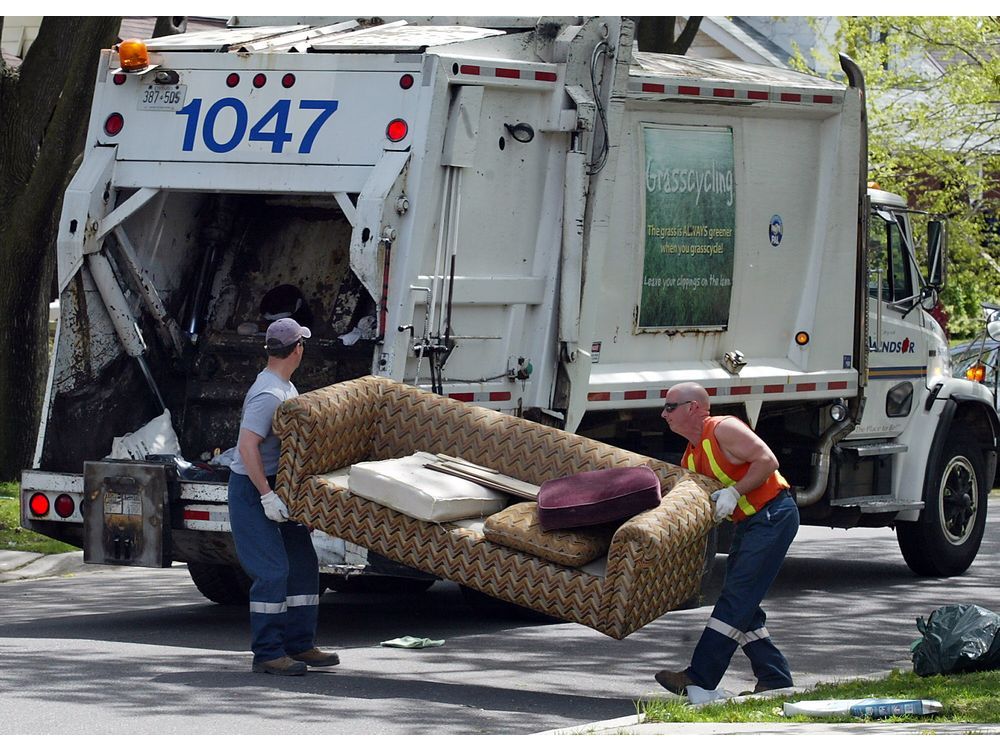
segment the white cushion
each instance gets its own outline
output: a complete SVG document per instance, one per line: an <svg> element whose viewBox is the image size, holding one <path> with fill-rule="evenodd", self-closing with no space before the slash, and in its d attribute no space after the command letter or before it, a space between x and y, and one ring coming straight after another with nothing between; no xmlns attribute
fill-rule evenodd
<svg viewBox="0 0 1000 750"><path fill-rule="evenodd" d="M501 510L509 499L506 494L464 479L427 468L425 464L439 461L435 455L419 452L403 458L359 463L351 466L348 479L349 489L353 494L373 501L417 519L433 522L444 522L470 518L480 518Z"/></svg>
<svg viewBox="0 0 1000 750"><path fill-rule="evenodd" d="M345 467L326 474L318 475L318 477L332 484L341 489L349 490L349 467Z"/></svg>

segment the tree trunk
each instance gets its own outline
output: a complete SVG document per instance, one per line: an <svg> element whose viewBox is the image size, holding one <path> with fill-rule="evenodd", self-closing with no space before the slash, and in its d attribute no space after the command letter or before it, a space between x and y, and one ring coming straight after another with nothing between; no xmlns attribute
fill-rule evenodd
<svg viewBox="0 0 1000 750"><path fill-rule="evenodd" d="M677 17L669 16L647 16L638 18L638 25L636 37L640 51L685 55L694 40L703 17L688 17L679 36L675 36Z"/></svg>
<svg viewBox="0 0 1000 750"><path fill-rule="evenodd" d="M115 41L121 18L101 17L44 17L38 35L18 71L0 68L0 305L0 480L18 479L20 470L31 465L47 373L47 323L51 281L55 268L54 248L63 195L75 156L83 149L99 51Z"/></svg>

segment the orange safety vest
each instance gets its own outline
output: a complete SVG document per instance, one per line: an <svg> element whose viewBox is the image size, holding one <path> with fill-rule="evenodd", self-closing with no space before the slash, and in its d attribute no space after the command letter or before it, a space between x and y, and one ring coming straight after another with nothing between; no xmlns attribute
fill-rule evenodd
<svg viewBox="0 0 1000 750"><path fill-rule="evenodd" d="M682 459L682 464L689 469L706 476L715 478L725 486L732 486L746 474L749 468L749 463L734 464L730 462L716 440L715 431L719 423L726 419L735 418L729 416L707 417L702 434L700 444L696 446L689 444ZM790 485L776 469L760 486L739 498L736 508L730 516L733 521L738 522L757 512L784 489L788 489Z"/></svg>

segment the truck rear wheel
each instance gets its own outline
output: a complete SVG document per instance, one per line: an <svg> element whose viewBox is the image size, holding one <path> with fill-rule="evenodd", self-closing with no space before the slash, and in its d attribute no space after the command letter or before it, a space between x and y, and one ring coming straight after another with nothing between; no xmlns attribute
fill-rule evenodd
<svg viewBox="0 0 1000 750"><path fill-rule="evenodd" d="M898 542L904 558L913 572L921 576L947 577L960 574L967 570L977 555L984 534L987 509L988 486L981 450L965 441L958 441L945 449L941 460L925 487L925 506L916 522L899 522L896 529Z"/></svg>
<svg viewBox="0 0 1000 750"><path fill-rule="evenodd" d="M192 580L200 592L208 599L219 604L228 605L245 605L249 603L249 595L251 580L240 567L231 565L194 562L188 562L187 567Z"/></svg>

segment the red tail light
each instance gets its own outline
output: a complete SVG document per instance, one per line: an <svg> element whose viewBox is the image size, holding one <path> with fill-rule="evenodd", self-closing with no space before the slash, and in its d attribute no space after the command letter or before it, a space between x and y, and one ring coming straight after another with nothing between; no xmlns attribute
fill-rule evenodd
<svg viewBox="0 0 1000 750"><path fill-rule="evenodd" d="M50 509L50 504L47 496L41 493L36 493L31 496L29 503L29 508L32 514L36 516L44 516L48 514Z"/></svg>
<svg viewBox="0 0 1000 750"><path fill-rule="evenodd" d="M72 497L66 494L61 494L55 499L54 507L56 514L63 518L67 518L73 514L75 507L75 503Z"/></svg>
<svg viewBox="0 0 1000 750"><path fill-rule="evenodd" d="M111 136L115 136L119 134L123 128L124 124L124 117L119 113L113 113L105 120L104 129L107 135Z"/></svg>
<svg viewBox="0 0 1000 750"><path fill-rule="evenodd" d="M113 83L116 85L120 85L124 84L127 79L126 74L122 73L118 73L113 76Z"/></svg>
<svg viewBox="0 0 1000 750"><path fill-rule="evenodd" d="M252 83L255 88L259 88L263 87L266 83L266 77L263 73L259 73L254 76Z"/></svg>
<svg viewBox="0 0 1000 750"><path fill-rule="evenodd" d="M288 88L292 87L295 83L296 79L294 74L288 73L282 77L282 85L284 88Z"/></svg>
<svg viewBox="0 0 1000 750"><path fill-rule="evenodd" d="M226 83L227 87L232 88L236 87L240 83L240 78L239 74L235 73L230 73L226 79Z"/></svg>
<svg viewBox="0 0 1000 750"><path fill-rule="evenodd" d="M408 124L403 119L393 119L388 125L386 131L386 135L389 140L393 142L398 142L404 139L408 133Z"/></svg>
<svg viewBox="0 0 1000 750"><path fill-rule="evenodd" d="M400 79L399 84L402 89L407 90L413 86L414 82L414 78L411 74L407 74L402 75Z"/></svg>

